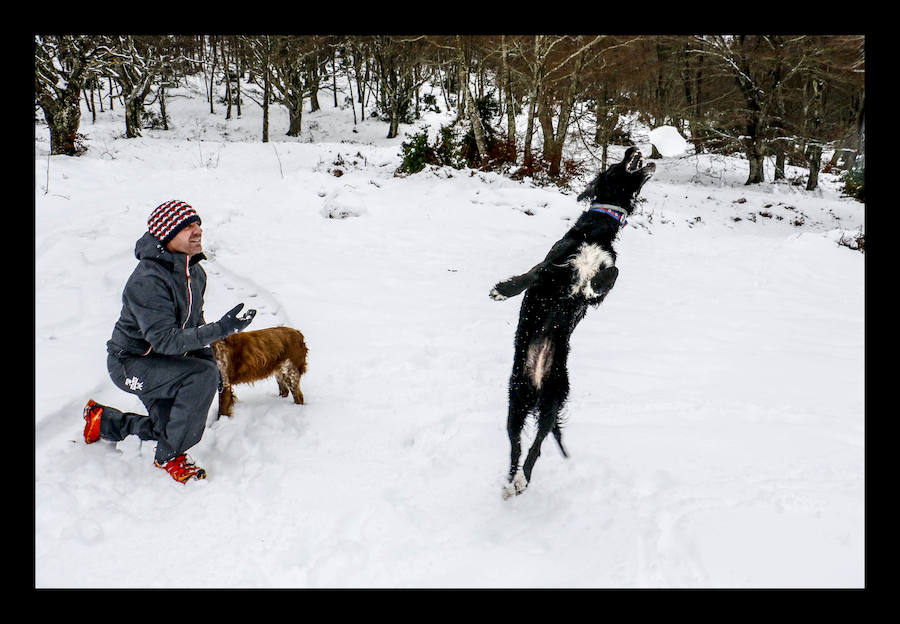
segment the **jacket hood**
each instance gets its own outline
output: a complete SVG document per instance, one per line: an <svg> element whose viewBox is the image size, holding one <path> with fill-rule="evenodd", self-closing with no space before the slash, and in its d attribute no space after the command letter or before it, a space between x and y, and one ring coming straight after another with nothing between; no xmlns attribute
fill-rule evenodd
<svg viewBox="0 0 900 624"><path fill-rule="evenodd" d="M171 267L175 267L176 256L183 256L184 254L170 252L160 240L148 232L145 232L135 243L134 255L139 260L143 260L147 259L159 262ZM191 257L190 264L192 265L207 258L202 252ZM183 265L183 260L179 264Z"/></svg>

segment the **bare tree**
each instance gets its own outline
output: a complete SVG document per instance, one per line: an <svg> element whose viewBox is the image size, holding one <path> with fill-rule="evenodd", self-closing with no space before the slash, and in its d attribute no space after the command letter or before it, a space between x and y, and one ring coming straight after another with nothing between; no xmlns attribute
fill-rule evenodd
<svg viewBox="0 0 900 624"><path fill-rule="evenodd" d="M271 67L277 44L274 35L260 35L258 36L243 36L241 39L246 57L246 62L251 74L251 81L257 84L260 79L262 80L262 93L261 100L257 102L261 107L263 112L261 141L264 143L269 141L269 107L272 97L271 78L272 72ZM255 100L252 95L248 94L248 98Z"/></svg>
<svg viewBox="0 0 900 624"><path fill-rule="evenodd" d="M415 65L422 62L426 38L418 36L383 36L379 35L372 38L372 53L379 82L380 96L380 108L388 115L389 127L387 138L393 138L399 135L399 125L406 116L416 91L425 80L425 76L417 76Z"/></svg>
<svg viewBox="0 0 900 624"><path fill-rule="evenodd" d="M110 46L114 52L114 60L103 67L112 76L121 87L125 108L126 138L141 137L142 121L145 100L151 92L153 83L160 76L176 54L170 47L171 42L167 37L122 35L110 38Z"/></svg>
<svg viewBox="0 0 900 624"><path fill-rule="evenodd" d="M480 113L471 92L468 76L469 62L466 57L466 47L462 38L458 34L455 38L461 96L466 102L467 115L472 127L479 158L483 162L488 156L488 151L484 128Z"/></svg>
<svg viewBox="0 0 900 624"><path fill-rule="evenodd" d="M95 38L79 35L35 35L35 101L42 110L50 132L51 154L75 155L77 151L75 142L81 116L80 95L86 79L90 76L97 76L110 54L109 48Z"/></svg>

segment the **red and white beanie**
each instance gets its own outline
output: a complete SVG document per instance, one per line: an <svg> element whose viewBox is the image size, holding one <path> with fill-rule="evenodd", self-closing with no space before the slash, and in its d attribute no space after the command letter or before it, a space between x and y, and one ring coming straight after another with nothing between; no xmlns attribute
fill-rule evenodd
<svg viewBox="0 0 900 624"><path fill-rule="evenodd" d="M194 222L200 223L201 219L193 208L185 202L177 200L173 200L164 203L154 209L148 220L148 230L150 234L161 240L164 245L172 240L183 228Z"/></svg>

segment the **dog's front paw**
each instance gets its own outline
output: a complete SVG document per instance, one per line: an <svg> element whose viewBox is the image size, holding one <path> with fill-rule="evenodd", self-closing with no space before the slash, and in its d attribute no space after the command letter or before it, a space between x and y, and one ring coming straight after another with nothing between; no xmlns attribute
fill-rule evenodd
<svg viewBox="0 0 900 624"><path fill-rule="evenodd" d="M493 300L498 301L503 301L509 298L503 295L498 291L496 287L491 290L489 295Z"/></svg>

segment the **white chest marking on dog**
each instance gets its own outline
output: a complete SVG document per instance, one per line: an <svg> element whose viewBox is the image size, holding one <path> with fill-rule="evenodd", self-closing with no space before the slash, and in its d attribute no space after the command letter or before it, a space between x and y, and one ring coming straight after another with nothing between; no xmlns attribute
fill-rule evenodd
<svg viewBox="0 0 900 624"><path fill-rule="evenodd" d="M592 290L590 281L600 270L614 265L612 256L600 246L586 243L581 245L576 254L569 262L576 269L576 277L571 289L571 295L583 294L587 298L592 298L599 295Z"/></svg>
<svg viewBox="0 0 900 624"><path fill-rule="evenodd" d="M539 390L541 387L543 378L549 370L552 364L553 352L552 344L548 338L544 338L535 341L529 346L526 359L526 370L530 377L535 388Z"/></svg>

